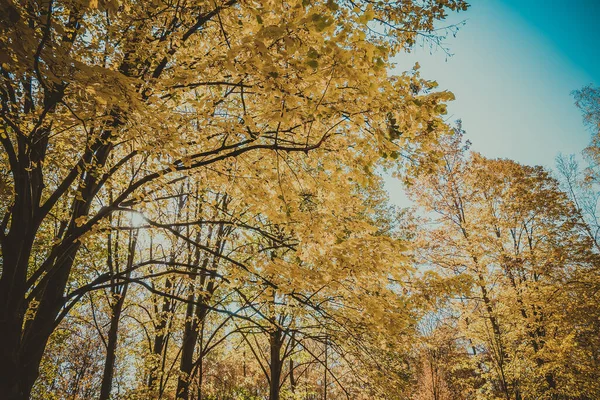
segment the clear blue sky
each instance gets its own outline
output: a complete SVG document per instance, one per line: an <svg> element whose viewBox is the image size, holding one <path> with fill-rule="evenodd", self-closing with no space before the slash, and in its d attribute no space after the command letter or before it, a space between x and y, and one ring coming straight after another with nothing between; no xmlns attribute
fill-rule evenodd
<svg viewBox="0 0 600 400"><path fill-rule="evenodd" d="M578 154L589 142L590 134L583 125L580 111L574 106L571 91L588 84L600 85L600 0L472 0L469 11L452 17L448 22L467 21L455 38L451 36L444 42L453 55L449 58L443 51L426 47L416 49L412 54L398 56L397 71L409 70L418 60L423 78L436 80L441 88L453 91L457 99L448 107L450 120L461 119L475 150L489 157L510 158L523 163L553 167L556 154ZM406 205L399 184L387 177L386 184L394 203Z"/></svg>

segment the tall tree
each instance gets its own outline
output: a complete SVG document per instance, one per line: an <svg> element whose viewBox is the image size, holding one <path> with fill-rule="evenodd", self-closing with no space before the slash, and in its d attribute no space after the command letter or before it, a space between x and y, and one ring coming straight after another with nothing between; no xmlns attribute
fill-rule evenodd
<svg viewBox="0 0 600 400"><path fill-rule="evenodd" d="M581 274L594 273L595 254L590 240L579 228L581 219L576 208L549 173L542 168L525 166L509 160L490 160L476 153L469 154L462 144L462 132L458 129L442 150L445 155L438 172L423 177L413 190L415 199L438 217L434 228L425 232L425 241L422 261L435 266L447 277L462 276L471 282L469 290L464 291L459 301L454 302L454 312L459 313L464 334L474 345L473 357L487 381L488 390L495 396L508 399L548 398L553 399L592 395L587 386L591 377L572 365L571 357L578 352L575 337L580 337L578 326L590 324L591 320L575 322L565 310L564 303L575 303L584 306L592 292L582 296L578 281ZM593 359L587 346L578 356L584 364Z"/></svg>
<svg viewBox="0 0 600 400"><path fill-rule="evenodd" d="M426 152L443 107L439 106L450 94L420 92L433 86L415 76L388 77L386 68L395 53L411 47L422 32L433 32L435 21L445 17L447 11L467 8L463 0L391 3L317 1L257 2L231 0L186 2L92 1L6 1L2 3L0 38L0 141L4 147L2 185L3 194L0 236L2 252L2 274L0 278L0 359L0 390L9 400L29 398L50 335L81 296L69 296L75 264L86 236L92 234L112 212L138 206L154 191L191 171L209 167L226 174L234 159L241 163L249 155L276 152L280 159L326 146L331 151L343 151L339 156L355 159L357 166L370 164L377 149ZM129 181L121 180L121 171L133 165L137 175ZM95 284L105 284L112 279L107 272L96 279ZM111 188L115 195L108 203L98 200ZM394 130L387 130L390 115L394 116Z"/></svg>

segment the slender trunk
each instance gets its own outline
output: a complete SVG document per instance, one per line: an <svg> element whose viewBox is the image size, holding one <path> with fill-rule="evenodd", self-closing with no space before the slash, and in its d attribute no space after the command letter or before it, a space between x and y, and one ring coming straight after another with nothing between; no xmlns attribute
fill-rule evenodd
<svg viewBox="0 0 600 400"><path fill-rule="evenodd" d="M158 322L155 326L155 333L152 354L153 359L148 378L148 388L151 393L156 389L155 386L159 375L164 371L158 366L163 364L161 362L166 340L167 329L167 325L172 304L170 299L166 297L162 297L162 305L160 311L158 312L159 318ZM170 293L172 286L172 282L170 277L165 278L165 292Z"/></svg>
<svg viewBox="0 0 600 400"><path fill-rule="evenodd" d="M323 395L324 400L327 400L327 388L328 384L327 380L328 376L327 377L328 367L328 339L326 336L325 343L325 348L324 375L324 397Z"/></svg>
<svg viewBox="0 0 600 400"><path fill-rule="evenodd" d="M192 378L191 374L194 367L194 355L198 338L198 331L199 323L205 318L207 310L205 306L201 303L194 307L194 303L188 303L186 314L186 320L181 355L180 369L181 373L178 379L177 394L177 399L188 400L190 383ZM194 297L193 294L187 299L193 301Z"/></svg>
<svg viewBox="0 0 600 400"><path fill-rule="evenodd" d="M201 354L200 357L198 361L198 381L197 394L197 398L198 400L202 400L202 396L203 376L203 358Z"/></svg>
<svg viewBox="0 0 600 400"><path fill-rule="evenodd" d="M163 389L163 376L166 359L164 352L168 342L168 322L174 309L173 301L166 296L162 298L162 305L161 310L154 302L154 310L158 317L158 322L154 325L155 333L154 341L152 351L152 362L148 379L148 391L154 395L161 396ZM176 204L175 217L176 222L180 217L186 200L185 196L181 196ZM171 277L167 275L165 279L165 287L164 292L171 295L174 288L174 283ZM170 263L174 263L178 257L174 250L170 255L169 259ZM176 227L175 232L180 233L182 227ZM180 188L179 192L182 193L185 185L183 183Z"/></svg>
<svg viewBox="0 0 600 400"><path fill-rule="evenodd" d="M290 390L292 394L294 394L296 390L296 382L294 374L294 368L295 368L293 359L290 359L289 362L290 374L289 372L290 386Z"/></svg>
<svg viewBox="0 0 600 400"><path fill-rule="evenodd" d="M515 292L520 312L526 327L532 348L536 356L535 360L538 368L542 368L545 363L545 361L537 355L544 343L545 332L543 328L532 329L529 319L529 315L526 308L525 302L523 298L522 293L518 286L511 268L513 266L505 262L504 269L509 277L512 288ZM556 383L552 373L547 373L544 377L547 384L553 392L556 388ZM544 318L542 313L538 314L535 310L535 304L533 307L533 315L537 317L539 323L543 322ZM533 250L530 243L530 250ZM520 397L520 395L517 391L517 396ZM514 266L519 266L515 262Z"/></svg>
<svg viewBox="0 0 600 400"><path fill-rule="evenodd" d="M180 371L177 388L177 399L188 400L190 392L190 385L192 378L192 373L195 364L194 359L194 355L199 334L199 327L204 321L208 312L207 302L209 301L216 288L216 272L219 260L219 256L223 251L225 231L224 230L224 224L219 224L215 244L216 255L213 257L210 276L202 275L200 279L200 287L204 289L204 293L198 296L195 302L194 288L194 284L190 283L188 300L181 356ZM198 247L196 250L194 265L200 266L201 251ZM209 257L204 257L202 265L202 270L206 271L209 261ZM209 243L213 232L210 228L207 237L207 244ZM200 233L199 231L195 241L200 242ZM190 276L190 279L195 280L195 276Z"/></svg>
<svg viewBox="0 0 600 400"><path fill-rule="evenodd" d="M510 400L510 394L505 372L505 361L506 355L502 341L501 329L498 321L494 313L493 306L486 287L484 278L482 274L478 273L479 284L485 306L487 312L487 316L491 324L495 343L492 343L497 357L497 365L500 375L500 382L501 390L506 399Z"/></svg>
<svg viewBox="0 0 600 400"><path fill-rule="evenodd" d="M470 255L475 267L475 272L478 279L478 283L487 313L487 318L491 324L495 343L490 343L497 358L496 363L500 373L500 382L501 390L506 399L510 400L510 395L504 369L504 362L506 355L501 338L501 331L499 322L494 313L493 305L487 290L485 278L482 272L486 270L485 266L481 267L478 256L472 253ZM456 182L454 177L454 173L449 165L446 165L447 171L452 174L452 187L455 212L459 222L462 235L469 245L471 242L470 235L465 226L466 220L465 215L464 204L460 190L456 186Z"/></svg>
<svg viewBox="0 0 600 400"><path fill-rule="evenodd" d="M127 280L122 286L113 288L113 297L116 301L111 308L111 318L107 344L107 351L101 385L101 390L99 400L105 400L109 399L113 380L118 338L118 331L123 307L129 284ZM131 276L131 269L133 265L138 232L137 231L130 236L130 241L126 266L127 273L125 274L128 280Z"/></svg>
<svg viewBox="0 0 600 400"><path fill-rule="evenodd" d="M189 302L186 309L186 318L181 355L180 370L180 375L178 379L177 394L177 399L189 400L189 388L192 377L192 372L196 364L202 365L202 354L198 360L194 362L194 355L199 335L199 328L204 321L209 310L206 304L215 289L214 283L214 277L211 277L206 287L206 292L209 294L199 295L195 305L194 303L193 284L190 285L190 294L188 298ZM205 277L203 276L200 282L200 286L204 289ZM204 264L205 269L208 259L206 258ZM202 369L198 372L202 375Z"/></svg>
<svg viewBox="0 0 600 400"><path fill-rule="evenodd" d="M270 389L269 400L280 400L280 384L282 368L281 352L282 342L282 333L280 329L277 328L269 333L270 355Z"/></svg>
<svg viewBox="0 0 600 400"><path fill-rule="evenodd" d="M294 368L295 368L293 359L294 358L290 357L289 364L289 369L290 389L293 395L294 394L296 390L296 384L297 386L296 380L294 374ZM293 351L296 344L295 339L295 332L296 331L292 332L290 340L291 340L291 351Z"/></svg>
<svg viewBox="0 0 600 400"><path fill-rule="evenodd" d="M438 384L437 363L436 355L434 349L429 352L430 376L432 388L433 400L439 400Z"/></svg>
<svg viewBox="0 0 600 400"><path fill-rule="evenodd" d="M117 300L115 304L111 309L112 312L109 331L107 339L107 352L105 361L100 393L99 400L105 400L109 399L112 387L112 383L114 372L114 368L116 357L116 353L118 337L118 329L124 301L122 297Z"/></svg>

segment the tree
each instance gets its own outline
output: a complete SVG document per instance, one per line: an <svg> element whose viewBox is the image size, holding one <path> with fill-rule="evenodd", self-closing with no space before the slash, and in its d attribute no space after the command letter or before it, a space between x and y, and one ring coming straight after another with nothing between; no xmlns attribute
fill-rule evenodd
<svg viewBox="0 0 600 400"><path fill-rule="evenodd" d="M389 79L386 68L392 55L413 45L420 32L432 32L435 21L445 17L447 11L467 8L463 0L374 4L370 2L254 2L230 0L216 2L56 1L5 1L2 5L0 40L1 110L0 140L3 146L1 243L3 272L0 281L0 356L4 361L0 370L0 391L12 400L28 398L50 336L71 308L84 296L73 280L82 244L112 213L142 207L156 190L206 167L224 174L234 165L276 153L278 161L321 148L338 153L348 166L368 168L381 152L427 153L443 110L440 103L451 98L448 93L422 92L414 88L432 89L433 84L410 74ZM113 279L108 272L96 278L93 284L105 284ZM132 167L136 174L131 180L122 180L122 171ZM394 135L387 128L390 114L395 117Z"/></svg>
<svg viewBox="0 0 600 400"><path fill-rule="evenodd" d="M423 232L424 245L420 254L422 262L435 266L448 279L461 275L470 284L453 303L453 314L459 316L461 330L469 341L464 344L472 348L472 356L486 382L484 389L494 398L518 399L541 398L594 398L597 390L588 385L593 381L586 368L573 365L573 356L580 365L595 363L593 352L579 332L595 326L592 318L586 321L566 312L564 304L573 303L574 308L590 306L586 299L595 294L590 290L584 295L579 281L581 275L595 274L595 257L591 241L580 229L581 218L576 208L549 173L542 168L525 166L509 160L490 160L476 153L469 154L462 142L462 130L445 142L443 162L435 173L423 177L412 191L415 199L438 217L433 228Z"/></svg>
<svg viewBox="0 0 600 400"><path fill-rule="evenodd" d="M589 85L573 92L576 106L582 111L584 120L589 126L595 136L600 126L600 88Z"/></svg>

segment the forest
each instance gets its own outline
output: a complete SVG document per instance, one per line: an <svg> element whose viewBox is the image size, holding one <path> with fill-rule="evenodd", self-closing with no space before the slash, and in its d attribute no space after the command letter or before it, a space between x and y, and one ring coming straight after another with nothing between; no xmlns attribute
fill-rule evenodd
<svg viewBox="0 0 600 400"><path fill-rule="evenodd" d="M578 108L589 132L589 146L579 155L558 157L553 169L485 156L474 151L460 119L448 117L447 107L456 97L418 67L393 74L396 57L426 43L437 47L459 28L442 24L473 6L462 0L0 0L0 400L164 399L169 400L385 400L600 400L600 87L573 87L572 108ZM383 177L393 175L413 204L405 208L392 204Z"/></svg>

